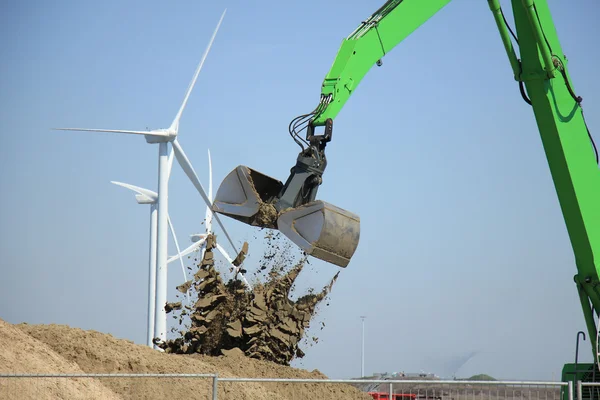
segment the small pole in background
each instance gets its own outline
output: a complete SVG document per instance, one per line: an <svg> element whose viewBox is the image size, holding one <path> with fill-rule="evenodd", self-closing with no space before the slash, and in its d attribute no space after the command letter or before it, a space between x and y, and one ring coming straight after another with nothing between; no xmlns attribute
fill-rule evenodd
<svg viewBox="0 0 600 400"><path fill-rule="evenodd" d="M364 324L366 316L360 316L360 317L362 321L362 339L361 358L361 378L365 377L364 364L364 344L365 346L364 337Z"/></svg>

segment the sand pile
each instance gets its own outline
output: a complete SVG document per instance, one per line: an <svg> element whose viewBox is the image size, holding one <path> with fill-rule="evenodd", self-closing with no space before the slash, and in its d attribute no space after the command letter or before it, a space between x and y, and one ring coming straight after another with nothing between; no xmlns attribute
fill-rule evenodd
<svg viewBox="0 0 600 400"><path fill-rule="evenodd" d="M174 313L181 309L180 318L190 315L190 326L180 332L180 336L163 343L155 342L168 353L191 354L195 353L215 356L225 354L229 351L238 350L251 358L271 361L286 366L296 357L301 358L304 354L298 345L304 336L318 305L328 294L337 278L337 273L329 284L318 293L308 293L294 301L290 300L290 292L298 276L307 263L307 256L303 257L292 265L293 258L289 253L289 248L282 249L277 236L269 233L266 238L270 245L258 272L266 270L276 254L283 257L273 262L264 282L255 282L251 291L247 289L241 280L233 279L225 283L216 269L213 256L213 250L216 246L215 236L208 237L206 251L193 278L177 288L184 293L189 290L197 294L197 302L192 306L181 307L181 302L169 304L167 310ZM248 252L247 242L234 262L234 266L239 266Z"/></svg>
<svg viewBox="0 0 600 400"><path fill-rule="evenodd" d="M43 342L35 339L26 333L12 325L0 319L0 373L30 373L41 374L45 373L60 374L79 374L83 372L77 363L64 358ZM20 380L10 380L0 379L0 399L55 399L60 398L71 399L100 398L109 400L121 398L98 382L82 379L39 379L34 382L26 379Z"/></svg>
<svg viewBox="0 0 600 400"><path fill-rule="evenodd" d="M110 335L92 331L87 331L62 325L10 325L0 320L0 333L3 339L0 349L0 372L47 373L162 373L218 373L220 377L252 377L320 379L326 377L317 370L311 372L256 359L251 359L236 351L231 352L227 356L181 355L162 353L126 340L117 339ZM95 380L82 378L77 380L28 380L10 381L11 393L5 390L8 381L0 378L0 398L31 399L47 398L84 399L162 399L169 398L208 399L211 387L209 380L178 378L100 378ZM369 400L370 396L348 385L331 384L227 383L221 382L219 386L219 399L254 400L272 399L285 400L318 400L336 398Z"/></svg>

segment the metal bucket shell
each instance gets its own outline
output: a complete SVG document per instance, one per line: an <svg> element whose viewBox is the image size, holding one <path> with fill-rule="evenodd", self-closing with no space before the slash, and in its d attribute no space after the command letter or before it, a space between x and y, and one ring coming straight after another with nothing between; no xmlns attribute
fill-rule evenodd
<svg viewBox="0 0 600 400"><path fill-rule="evenodd" d="M358 245L360 237L360 220L359 216L323 201L318 200L299 207L282 210L277 221L277 227L288 238L308 254L341 267L347 267Z"/></svg>

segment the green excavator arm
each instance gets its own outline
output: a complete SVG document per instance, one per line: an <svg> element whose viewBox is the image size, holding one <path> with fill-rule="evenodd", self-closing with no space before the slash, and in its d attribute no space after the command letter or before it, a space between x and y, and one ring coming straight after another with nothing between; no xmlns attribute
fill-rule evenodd
<svg viewBox="0 0 600 400"><path fill-rule="evenodd" d="M332 65L322 84L321 94L322 98L330 98L328 105L312 121L313 126L323 126L328 119L334 120L360 82L373 66L377 65L381 66L383 57L393 49L402 41L451 1L449 0L390 0L364 21L347 37L343 40Z"/></svg>
<svg viewBox="0 0 600 400"><path fill-rule="evenodd" d="M332 139L333 122L367 73L403 40L448 4L451 0L390 0L357 27L342 43L331 67L322 84L319 104L314 110L295 119L289 125L290 134L302 149L288 179L285 183L240 165L225 178L215 197L213 210L252 225L278 229L309 254L344 267L348 264L358 244L360 217L315 198L326 166L325 147ZM532 108L575 256L577 273L574 278L581 301L592 347L596 349L596 325L593 314L600 308L600 174L597 151L586 125L579 97L568 73L567 64L546 0L511 0L514 19L514 30L508 24L498 0L488 0L488 5L497 28L515 81L527 106ZM315 135L315 127L325 126L323 135ZM298 134L306 129L305 139Z"/></svg>

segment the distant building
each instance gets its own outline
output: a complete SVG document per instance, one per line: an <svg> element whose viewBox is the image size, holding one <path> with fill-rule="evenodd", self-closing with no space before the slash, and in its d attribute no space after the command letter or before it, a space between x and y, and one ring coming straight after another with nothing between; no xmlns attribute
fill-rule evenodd
<svg viewBox="0 0 600 400"><path fill-rule="evenodd" d="M440 377L433 373L427 373L423 372L417 373L393 372L380 372L378 373L374 373L373 376L374 379L388 379L395 380L393 379L400 380L404 379L411 380L440 380Z"/></svg>

